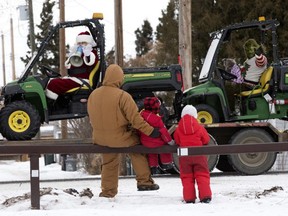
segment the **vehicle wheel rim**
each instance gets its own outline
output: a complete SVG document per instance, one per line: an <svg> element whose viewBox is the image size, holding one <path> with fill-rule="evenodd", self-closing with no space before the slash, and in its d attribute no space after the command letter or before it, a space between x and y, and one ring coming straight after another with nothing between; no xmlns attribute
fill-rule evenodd
<svg viewBox="0 0 288 216"><path fill-rule="evenodd" d="M246 153L238 154L239 160L245 165L251 167L252 163L253 165L253 167L255 167L259 166L264 163L268 156L268 154L267 152L261 153L256 153L250 152L252 153ZM263 141L259 138L255 137L253 139L251 138L247 138L240 144L247 144L256 143L260 143Z"/></svg>
<svg viewBox="0 0 288 216"><path fill-rule="evenodd" d="M9 126L13 131L18 132L22 132L28 129L30 125L30 118L28 114L26 112L22 111L19 110L12 113L9 117L8 122Z"/></svg>
<svg viewBox="0 0 288 216"><path fill-rule="evenodd" d="M255 167L259 166L264 163L267 158L267 154L269 153L249 153L245 154L239 154L239 159L244 165L252 167L250 166L253 164L254 168Z"/></svg>
<svg viewBox="0 0 288 216"><path fill-rule="evenodd" d="M206 124L211 124L213 123L213 119L212 115L208 112L204 111L200 111L199 113L198 111L198 115L197 119L199 123Z"/></svg>

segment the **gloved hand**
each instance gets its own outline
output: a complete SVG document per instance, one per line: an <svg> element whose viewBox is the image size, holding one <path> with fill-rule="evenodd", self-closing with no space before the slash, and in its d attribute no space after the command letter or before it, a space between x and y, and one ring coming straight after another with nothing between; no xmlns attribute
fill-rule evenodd
<svg viewBox="0 0 288 216"><path fill-rule="evenodd" d="M149 136L153 138L156 138L160 136L161 135L159 131L159 128L154 128L154 129L150 135Z"/></svg>
<svg viewBox="0 0 288 216"><path fill-rule="evenodd" d="M255 50L255 55L260 56L261 54L265 54L264 53L261 45L259 48Z"/></svg>
<svg viewBox="0 0 288 216"><path fill-rule="evenodd" d="M87 45L82 47L83 49L84 56L90 56L90 54L92 50L92 45L91 44L87 44Z"/></svg>
<svg viewBox="0 0 288 216"><path fill-rule="evenodd" d="M175 142L172 138L172 140L168 142L168 145L172 146L175 145Z"/></svg>

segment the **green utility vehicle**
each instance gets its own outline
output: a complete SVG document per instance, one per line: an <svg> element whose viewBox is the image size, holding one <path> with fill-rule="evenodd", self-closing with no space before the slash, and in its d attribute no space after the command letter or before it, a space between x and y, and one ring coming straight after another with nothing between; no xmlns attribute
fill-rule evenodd
<svg viewBox="0 0 288 216"><path fill-rule="evenodd" d="M260 21L256 21L233 24L211 34L211 44L206 56L199 78L200 84L185 91L183 104L192 104L196 106L198 110L198 119L201 123L208 124L222 122L237 122L242 121L246 122L258 120L277 119L286 119L288 107L288 68L287 59L280 59L278 55L278 46L276 29L280 23L276 20L264 20ZM265 72L261 76L259 84L249 90L244 91L243 84L232 83L232 80L236 78L234 75L226 71L221 63L224 58L238 58L245 55L242 47L235 47L234 42L242 39L243 43L249 38L253 38L266 46L269 66ZM235 56L225 56L227 50L234 50ZM242 64L246 58L242 58ZM241 38L239 38L240 32L242 33Z"/></svg>
<svg viewBox="0 0 288 216"><path fill-rule="evenodd" d="M58 120L80 118L87 116L87 100L90 94L99 84L103 78L106 67L104 56L105 41L104 34L104 26L99 22L102 18L101 14L96 14L97 18L60 23L53 27L38 49L37 53L30 60L19 79L12 82L3 87L1 94L1 100L3 107L0 112L0 131L3 137L9 140L29 140L36 136L42 123ZM96 73L90 74L89 83L85 83L78 89L69 90L64 96L60 96L56 101L51 102L45 95L45 88L50 79L61 76L60 74L46 65L41 64L42 55L52 38L58 33L60 28L73 28L80 27L86 27L90 32L97 45L97 50L100 64ZM178 119L181 111L182 89L182 73L180 65L165 66L150 68L135 68L125 69L125 82L122 88L131 94L141 109L141 104L145 96L154 95L154 91L170 91L175 92L176 98L174 101L175 112L170 115L162 104L161 109L165 117L165 122L170 125ZM32 74L32 68L39 68L40 73Z"/></svg>
<svg viewBox="0 0 288 216"><path fill-rule="evenodd" d="M267 20L263 19L258 21L244 22L230 25L222 29L211 34L211 43L204 61L199 78L199 85L183 91L183 105L188 104L194 105L198 111L198 121L206 125L206 129L215 139L218 145L225 145L279 142L287 140L287 133L279 130L267 121L271 119L287 120L288 102L288 68L287 59L278 57L277 27L279 26L278 20ZM269 65L262 75L259 84L249 90L244 90L243 84L234 83L235 75L225 70L223 63L223 59L228 58L234 58L238 60L245 55L243 47L244 42L251 37L266 46ZM265 152L261 153L249 153L226 155L220 155L219 160L216 166L220 171L236 171L243 174L255 175L267 172L274 164L276 160L278 152ZM227 50L233 50L235 56L227 56ZM239 40L242 40L241 46L235 46ZM243 63L246 57L242 61Z"/></svg>
<svg viewBox="0 0 288 216"><path fill-rule="evenodd" d="M58 120L78 118L87 116L86 104L85 100L96 86L103 76L106 68L106 64L104 60L105 54L105 49L104 26L100 22L103 17L101 13L95 13L93 18L84 20L70 21L59 23L50 29L48 34L38 48L38 50L32 57L19 78L3 87L1 91L1 102L3 106L0 112L0 131L3 137L9 140L28 140L36 136L42 123ZM48 46L52 43L52 39L59 36L59 29L71 29L84 28L89 31L97 45L97 51L99 60L98 69L92 74L91 72L89 79L89 86L84 82L82 87L68 92L63 96L59 97L56 101L51 102L46 98L45 89L50 79L61 76L55 69L51 69L48 65L43 65L41 61L45 58L44 53ZM31 72L36 69L36 73Z"/></svg>

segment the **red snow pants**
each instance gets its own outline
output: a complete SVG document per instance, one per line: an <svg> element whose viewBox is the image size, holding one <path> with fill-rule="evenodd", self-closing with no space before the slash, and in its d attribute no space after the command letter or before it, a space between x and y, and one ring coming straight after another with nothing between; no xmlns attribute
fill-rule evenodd
<svg viewBox="0 0 288 216"><path fill-rule="evenodd" d="M163 153L161 154L147 154L149 165L151 167L155 167L159 166L158 159L158 155L159 155L161 163L164 164L172 163L173 161L173 157L171 153ZM163 146L165 143L162 144L160 143L142 142L143 145L150 148L154 148Z"/></svg>
<svg viewBox="0 0 288 216"><path fill-rule="evenodd" d="M212 194L210 186L210 174L208 166L207 157L205 156L183 156L179 158L180 172L180 177L182 182L183 190L183 197L185 201L195 201L197 197L196 194L195 184L197 184L199 197L200 201L204 199L205 198L211 198Z"/></svg>
<svg viewBox="0 0 288 216"><path fill-rule="evenodd" d="M70 79L56 78L55 78L48 83L47 88L48 89L53 92L59 95L63 94L69 90L74 88L76 87L80 87L81 85L77 83Z"/></svg>
<svg viewBox="0 0 288 216"><path fill-rule="evenodd" d="M148 158L149 166L151 167L155 167L159 166L158 159L158 154L148 154L148 156L147 154ZM168 153L161 153L163 154L159 154L161 163L164 164L168 164L173 162L172 154Z"/></svg>

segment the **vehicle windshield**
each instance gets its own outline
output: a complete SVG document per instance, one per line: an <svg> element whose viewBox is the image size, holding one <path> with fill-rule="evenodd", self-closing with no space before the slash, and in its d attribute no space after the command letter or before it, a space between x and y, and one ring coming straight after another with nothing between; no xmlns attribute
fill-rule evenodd
<svg viewBox="0 0 288 216"><path fill-rule="evenodd" d="M36 52L35 52L30 60L26 65L23 71L20 76L20 79L26 74L28 69L32 63L35 58L37 54Z"/></svg>
<svg viewBox="0 0 288 216"><path fill-rule="evenodd" d="M203 66L201 70L201 72L199 78L199 82L202 82L207 80L209 73L210 68L212 64L212 61L219 43L221 36L222 38L223 31L220 31L214 34L214 36L213 41L212 39L211 45L209 49L205 58Z"/></svg>

